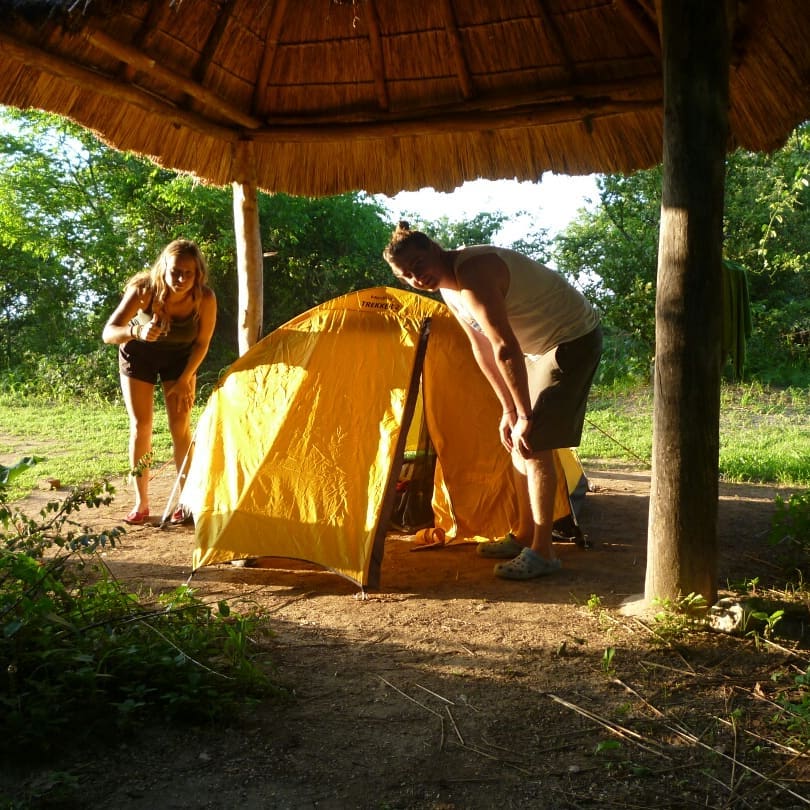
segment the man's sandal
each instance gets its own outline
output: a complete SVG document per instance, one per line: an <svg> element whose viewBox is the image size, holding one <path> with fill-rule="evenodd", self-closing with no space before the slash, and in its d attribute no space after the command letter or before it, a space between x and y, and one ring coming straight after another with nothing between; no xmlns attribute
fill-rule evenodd
<svg viewBox="0 0 810 810"><path fill-rule="evenodd" d="M516 580L526 580L551 574L561 570L561 563L559 559L547 560L529 548L524 548L518 556L507 562L496 564L494 568L495 575L502 578Z"/></svg>
<svg viewBox="0 0 810 810"><path fill-rule="evenodd" d="M510 531L502 538L498 540L479 543L477 547L477 553L481 556L489 558L495 558L510 559L518 556L521 552L526 547L517 541Z"/></svg>

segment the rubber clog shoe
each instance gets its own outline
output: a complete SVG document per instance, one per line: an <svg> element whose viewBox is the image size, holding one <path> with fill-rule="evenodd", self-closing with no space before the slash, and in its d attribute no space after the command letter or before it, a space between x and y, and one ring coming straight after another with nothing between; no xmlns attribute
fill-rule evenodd
<svg viewBox="0 0 810 810"><path fill-rule="evenodd" d="M477 547L477 553L481 556L489 558L495 558L510 559L518 556L521 552L526 547L517 541L510 531L504 538L498 540L479 543Z"/></svg>
<svg viewBox="0 0 810 810"><path fill-rule="evenodd" d="M558 572L561 568L561 563L559 559L548 560L542 557L529 548L524 548L518 556L507 562L496 564L494 568L495 575L502 578L516 580L525 580L544 576Z"/></svg>

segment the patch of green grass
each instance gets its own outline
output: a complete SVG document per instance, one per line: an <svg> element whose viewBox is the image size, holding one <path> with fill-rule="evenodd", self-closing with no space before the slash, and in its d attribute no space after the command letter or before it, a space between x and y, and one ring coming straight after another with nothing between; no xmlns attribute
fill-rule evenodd
<svg viewBox="0 0 810 810"><path fill-rule="evenodd" d="M63 486L77 486L89 481L122 479L128 472L128 418L123 404L94 403L88 404L67 404L0 398L0 453L10 463L24 456L38 456L44 459L16 478L9 489L8 498L13 501L25 496L42 478L57 478ZM172 462L171 440L162 399L156 397L153 438L153 470ZM193 416L194 424L199 413L199 407Z"/></svg>
<svg viewBox="0 0 810 810"><path fill-rule="evenodd" d="M792 486L810 486L810 392L803 389L773 389L756 384L743 385L724 385L721 390L719 472L722 479L729 482L775 483ZM653 406L652 391L648 386L636 389L594 388L591 396L579 454L585 467L604 468L619 463L635 469L648 468L651 462Z"/></svg>
<svg viewBox="0 0 810 810"><path fill-rule="evenodd" d="M24 456L39 455L46 458L17 479L8 496L12 499L23 497L42 478L55 477L68 487L89 481L121 478L127 474L128 421L123 404L92 403L67 405L0 397L0 453L9 464ZM774 483L789 486L810 486L810 391L799 389L774 389L755 384L722 386L721 407L719 473L724 481ZM592 390L579 455L586 468L603 469L621 466L633 469L650 469L652 448L653 397L651 386L634 387L597 387ZM155 405L153 470L172 462L171 444L162 397L156 396ZM195 424L203 406L198 405L192 418Z"/></svg>
<svg viewBox="0 0 810 810"><path fill-rule="evenodd" d="M734 482L772 482L787 485L810 485L810 392L802 389L772 389L756 385L724 387L721 393L720 471L723 479Z"/></svg>
<svg viewBox="0 0 810 810"><path fill-rule="evenodd" d="M652 423L653 403L651 389L646 388L620 391L609 389L594 389L590 399L579 454L584 464L596 467L615 466L617 461L632 468L645 469L650 467L652 448Z"/></svg>

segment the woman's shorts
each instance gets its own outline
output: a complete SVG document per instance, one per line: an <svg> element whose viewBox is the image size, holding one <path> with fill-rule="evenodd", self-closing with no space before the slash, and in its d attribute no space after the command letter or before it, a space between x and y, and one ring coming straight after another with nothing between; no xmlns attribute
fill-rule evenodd
<svg viewBox="0 0 810 810"><path fill-rule="evenodd" d="M602 352L602 327L598 326L584 337L561 344L542 355L527 356L526 361L530 392L533 404L532 413L532 426L529 436L529 445L536 451L579 446L581 439L588 395Z"/></svg>
<svg viewBox="0 0 810 810"><path fill-rule="evenodd" d="M159 378L163 383L177 380L186 367L192 348L186 345L177 346L133 340L119 346L119 370L122 375L155 385Z"/></svg>

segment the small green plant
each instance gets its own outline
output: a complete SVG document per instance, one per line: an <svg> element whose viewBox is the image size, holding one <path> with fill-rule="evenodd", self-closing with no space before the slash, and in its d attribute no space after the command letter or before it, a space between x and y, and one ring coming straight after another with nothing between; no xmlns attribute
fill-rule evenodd
<svg viewBox="0 0 810 810"><path fill-rule="evenodd" d="M789 730L794 734L793 742L800 748L806 749L810 748L810 667L803 673L795 676L794 683L795 689L793 693L782 697L781 704L786 711L774 718L775 722L786 725Z"/></svg>
<svg viewBox="0 0 810 810"><path fill-rule="evenodd" d="M607 610L604 606L600 596L596 594L591 594L587 600L586 605L588 612L596 619L600 630L606 630L610 627L611 621Z"/></svg>
<svg viewBox="0 0 810 810"><path fill-rule="evenodd" d="M608 674L613 671L613 660L615 656L615 648L611 646L605 649L601 661L601 668L603 672Z"/></svg>
<svg viewBox="0 0 810 810"><path fill-rule="evenodd" d="M690 633L705 628L707 605L706 600L702 595L691 593L677 600L667 599L655 599L654 603L662 608L654 617L656 633L663 641L668 642L679 639Z"/></svg>
<svg viewBox="0 0 810 810"><path fill-rule="evenodd" d="M751 612L751 618L761 623L762 630L761 633L766 639L773 639L775 627L784 616L786 612L782 609L778 609L771 613L755 610ZM746 634L749 636L759 637L760 633L759 629L752 629Z"/></svg>
<svg viewBox="0 0 810 810"><path fill-rule="evenodd" d="M735 593L740 594L751 594L753 595L757 593L760 581L760 577L752 577L737 581L728 583L728 588Z"/></svg>
<svg viewBox="0 0 810 810"><path fill-rule="evenodd" d="M151 467L154 459L154 453L150 451L137 460L134 468L129 471L128 476L131 483L135 478L142 477L145 471Z"/></svg>
<svg viewBox="0 0 810 810"><path fill-rule="evenodd" d="M598 755L603 754L621 749L621 744L618 740L605 740L598 742L593 753Z"/></svg>

